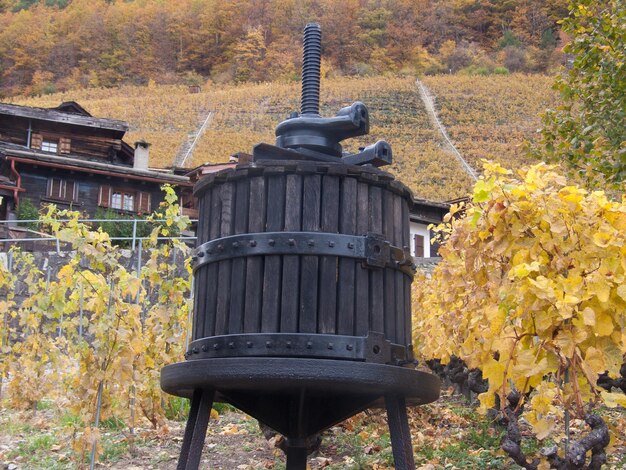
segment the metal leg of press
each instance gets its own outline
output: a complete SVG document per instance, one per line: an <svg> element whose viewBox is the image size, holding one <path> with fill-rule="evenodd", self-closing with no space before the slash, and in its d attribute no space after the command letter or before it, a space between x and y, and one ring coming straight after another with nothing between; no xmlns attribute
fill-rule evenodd
<svg viewBox="0 0 626 470"><path fill-rule="evenodd" d="M286 454L286 470L306 470L307 464L307 457L308 453L305 439L287 439Z"/></svg>
<svg viewBox="0 0 626 470"><path fill-rule="evenodd" d="M181 449L177 470L197 470L199 466L212 406L214 397L214 391L198 389L194 391Z"/></svg>
<svg viewBox="0 0 626 470"><path fill-rule="evenodd" d="M385 396L385 400L392 445L394 461L396 470L414 470L415 466L407 413L405 398L402 396L391 395Z"/></svg>

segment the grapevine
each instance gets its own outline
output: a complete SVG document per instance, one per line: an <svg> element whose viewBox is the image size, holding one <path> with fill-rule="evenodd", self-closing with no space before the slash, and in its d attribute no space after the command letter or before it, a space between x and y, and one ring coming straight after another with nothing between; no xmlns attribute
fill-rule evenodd
<svg viewBox="0 0 626 470"><path fill-rule="evenodd" d="M497 164L487 163L484 176L474 187L472 203L467 207L454 206L439 231L447 240L441 251L443 259L430 278L415 283L415 339L418 353L425 359L437 358L446 364L455 354L471 368L479 368L489 383L489 390L479 395L482 410L505 405L512 390L521 394L520 406L524 405L523 417L531 424L537 438L558 437L557 423L567 412L578 418L590 419L589 411L599 403L612 407L626 405L626 396L619 392L603 390L598 383L599 376L606 371L610 378L618 378L626 349L625 317L626 293L624 286L626 271L626 199L612 201L601 191L590 192L569 184L556 167L540 164L521 171L517 175Z"/></svg>
<svg viewBox="0 0 626 470"><path fill-rule="evenodd" d="M190 289L189 248L176 240L157 243L157 237L172 235L188 227L189 219L180 216L174 188L165 186L165 200L150 220L154 227L143 254L149 259L140 271L125 266L120 248L112 244L108 234L79 222L80 213L49 206L41 218L42 227L72 249L64 253L63 263L54 276L45 275L34 263L32 254L12 250L12 266L1 265L0 287L7 294L3 304L7 312L2 332L2 373L7 382L7 395L12 406L34 409L44 399L55 401L59 406L72 410L77 418L72 434L76 463L80 466L91 451L96 458L100 451L98 422L112 416L127 423L131 433L140 417L145 417L155 428L163 425L165 412L162 405L171 399L161 392L159 384L160 368L182 357L186 339ZM19 303L15 301L15 290L28 289L28 295ZM174 249L186 267L181 271L173 258Z"/></svg>

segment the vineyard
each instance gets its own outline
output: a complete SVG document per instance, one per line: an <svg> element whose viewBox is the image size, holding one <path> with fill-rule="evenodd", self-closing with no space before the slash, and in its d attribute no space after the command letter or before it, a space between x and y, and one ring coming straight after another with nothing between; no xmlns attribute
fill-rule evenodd
<svg viewBox="0 0 626 470"><path fill-rule="evenodd" d="M131 127L126 140L131 143L142 138L151 143L151 166L170 167L188 135L196 130L210 111L214 113L207 129L198 140L193 156L188 159L186 166L193 167L206 162L225 162L231 154L241 151L250 153L254 143L274 141L274 127L291 112L299 109L299 85L292 83L266 83L253 85L207 85L198 93L189 93L187 87L150 84L146 87L122 87L118 89L88 89L33 98L15 98L16 103L37 106L55 106L65 100L75 100L96 116L109 117L128 121ZM418 197L436 200L447 200L467 195L472 181L452 155L446 151L441 136L430 123L413 77L374 77L370 78L335 78L322 81L321 114L333 115L341 108L358 99L364 102L370 110L372 129L370 137L353 145L369 143L377 139L384 139L391 143L394 153L394 162L389 171L403 180ZM530 139L539 125L538 112L553 104L556 99L550 88L551 78L535 75L520 75L481 77L456 75L428 77L423 81L434 96L437 110L454 143L474 168L479 170L481 158L489 158L515 168L529 162L522 148L525 139ZM354 152L358 148L345 148Z"/></svg>
<svg viewBox="0 0 626 470"><path fill-rule="evenodd" d="M414 346L421 366L441 376L445 389L443 402L411 412L412 430L421 449L415 456L421 464L457 468L504 468L512 462L529 470L621 468L625 465L626 392L625 278L626 206L600 191L591 192L567 179L563 168L532 164L525 145L540 124L537 113L557 104L547 77L514 75L501 77L438 76L422 80L434 100L435 110L455 147L481 176L474 184L433 124L413 78L328 79L322 86L322 114L329 115L358 98L369 106L373 124L368 140L387 139L394 149L394 163L389 169L422 197L442 200L472 194L471 203L455 205L439 229L443 260L429 276L420 277L413 290ZM155 445L168 455L157 468L171 468L181 424L170 419L185 416L187 403L163 395L158 384L160 367L181 357L186 342L191 299L189 273L177 273L170 256L189 256L184 245L155 244L155 236L173 234L187 223L178 217L174 194L169 190L167 202L153 218L167 221L154 227L147 263L140 269L124 269L121 254L104 235L80 224L73 213L46 213L41 224L87 257L71 255L53 279L36 266L28 253L13 252L2 274L4 322L2 337L4 393L11 410L23 408L36 415L53 402L56 423L70 419L72 425L54 425L54 436L71 436L72 448L61 457L76 468L97 460L111 462L111 435L124 444L120 469ZM152 164L168 168L210 111L211 119L187 165L221 162L237 151L249 151L257 142L272 142L274 125L298 108L299 87L288 82L239 86L207 86L197 94L177 86L128 87L114 92L98 89L34 99L18 99L19 103L50 106L74 98L95 114L128 120L132 127L129 139L153 140ZM311 468L388 468L392 464L388 435L380 432L382 416L376 412L354 418L326 435ZM276 436L266 439L257 426L230 408L219 408L211 445L227 445L216 436L228 436L255 442L256 460L245 468L273 468L280 464ZM441 441L438 419L456 431ZM251 462L234 449L232 462ZM71 419L58 414L57 406L71 410ZM14 293L21 291L27 296L18 303ZM458 440L472 442L470 447L457 447ZM459 391L467 401L449 395ZM150 436L150 444L137 436Z"/></svg>
<svg viewBox="0 0 626 470"><path fill-rule="evenodd" d="M431 276L422 278L414 295L415 339L419 355L437 371L443 363L451 377L462 376L461 382L478 396L483 411L507 425L507 434L502 443L503 450L524 468L600 468L607 460L606 446L610 443L609 430L616 423L604 421L597 413L600 402L611 408L626 407L626 340L624 307L626 303L624 250L625 204L609 200L603 191L591 192L570 184L562 174L562 168L539 164L525 169L517 175L497 164L486 164L484 176L475 184L471 206L453 206L450 214L439 228L440 236L446 241L440 252L443 258ZM525 455L520 428L523 419L541 441L549 437L566 444L565 456L555 447L546 446L542 451L543 461ZM591 430L587 436L574 442L570 441L570 420L586 423Z"/></svg>
<svg viewBox="0 0 626 470"><path fill-rule="evenodd" d="M327 62L322 64L322 114L329 116L358 99L371 111L372 134L346 150L384 138L395 151L390 171L422 197L435 200L458 198L435 231L440 260L432 269L416 270L411 295L411 355L401 364L439 376L443 388L439 401L410 409L402 434L413 441L402 459L413 454L418 470L456 469L593 470L626 468L626 180L624 119L626 72L624 51L626 10L621 0L576 0L555 3L529 2L453 2L446 11L443 2L391 2L389 11L377 2L322 2L324 20L331 23ZM135 249L122 249L103 231L80 221L78 213L47 206L40 211L39 230L58 239L57 253L32 253L14 248L0 254L0 467L10 470L110 468L130 470L176 468L186 417L203 429L187 401L164 394L159 383L162 366L181 360L189 347L195 290L201 313L215 296L199 294L214 275L191 279L191 250L178 236L191 222L181 214L174 188L165 185L165 201L146 219L150 232ZM226 16L203 15L167 2L78 2L51 1L58 21L50 21L47 8L30 0L0 1L5 50L7 89L31 94L76 88L73 92L11 98L18 104L51 107L72 99L95 115L129 121L128 142L144 139L152 143L151 167L170 168L184 156L192 139L197 145L185 167L221 162L259 142L273 143L275 125L299 108L299 86L292 82L296 74L290 15L301 15L318 2L305 2L303 11L290 2L265 2L269 7L224 8L229 2L210 3ZM191 407L210 414L209 433L201 458L203 468L250 470L285 468L283 451L294 444L226 403L207 404L206 389ZM397 434L392 448L385 411L373 407L297 444L308 446L307 469L392 469L397 460ZM226 216L209 231L229 225L233 197L212 191L211 212ZM92 50L74 48L97 23L117 31ZM567 53L568 66L557 79L509 72L548 69ZM64 67L62 75L41 71L37 53ZM392 288L380 296L372 288L368 298L396 305ZM81 28L65 31L63 24L78 15ZM128 82L129 77L146 86L94 87ZM333 281L340 271L331 269L318 276ZM556 26L572 41L561 47ZM484 37L475 44L466 42L479 29ZM272 404L259 394L255 398L270 412ZM144 27L159 18L152 37ZM362 214L376 220L380 206ZM146 15L120 15L141 8ZM272 264L258 257L250 266ZM199 251L196 261L213 251ZM279 350L268 340L264 349Z"/></svg>

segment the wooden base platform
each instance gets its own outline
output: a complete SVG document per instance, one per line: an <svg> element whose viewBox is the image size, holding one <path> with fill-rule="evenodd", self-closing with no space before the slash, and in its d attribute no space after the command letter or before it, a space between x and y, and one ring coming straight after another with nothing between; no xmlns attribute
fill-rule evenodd
<svg viewBox="0 0 626 470"><path fill-rule="evenodd" d="M213 401L228 402L287 437L287 469L292 470L306 469L306 439L368 408L384 404L387 410L396 470L404 470L414 468L410 436L406 411L406 402L416 405L430 403L439 397L440 380L434 375L403 367L352 361L291 358L215 358L188 361L167 366L162 370L161 385L163 390L174 395L191 398L192 404L182 447L178 468L188 470L198 468L211 408Z"/></svg>

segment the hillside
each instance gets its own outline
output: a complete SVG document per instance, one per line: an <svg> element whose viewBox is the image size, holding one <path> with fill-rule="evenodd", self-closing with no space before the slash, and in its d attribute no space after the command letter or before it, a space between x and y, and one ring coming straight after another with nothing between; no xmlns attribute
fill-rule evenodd
<svg viewBox="0 0 626 470"><path fill-rule="evenodd" d="M217 83L237 83L296 79L301 67L301 36L305 24L314 21L322 26L325 67L329 72L344 76L367 76L391 73L432 74L474 70L488 73L504 68L512 72L549 72L563 63L562 40L559 21L567 15L567 0L462 1L436 0L175 0L0 0L0 97L22 94L35 95L84 87L144 85L152 80L160 84L197 84L209 79Z"/></svg>
<svg viewBox="0 0 626 470"><path fill-rule="evenodd" d="M209 111L213 113L208 127L198 142L192 158L185 161L185 166L193 167L206 162L224 162L232 154L239 151L250 152L254 144L261 142L274 143L274 127L291 112L299 108L299 83L266 83L251 85L206 86L200 93L190 94L187 87L154 85L143 87L126 86L115 89L87 89L32 98L14 98L15 103L38 106L55 106L64 100L76 100L94 115L126 120L132 125L126 141L144 139L151 143L151 165L155 167L172 166L177 153L189 134L199 127ZM322 81L322 115L333 115L341 108L358 99L367 104L373 129L369 136L347 143L346 149L356 151L358 146L384 139L391 143L394 153L394 164L387 168L410 186L418 197L440 200L455 198L465 194L471 182L456 159L443 148L441 136L430 123L413 78L376 77L372 78L338 78ZM550 89L551 78L537 75L514 75L484 77L453 75L427 77L423 81L433 96L439 116L456 146L474 168L480 168L480 158L491 158L513 168L528 163L520 147L524 139L531 138L539 123L538 114L555 101L555 95Z"/></svg>

